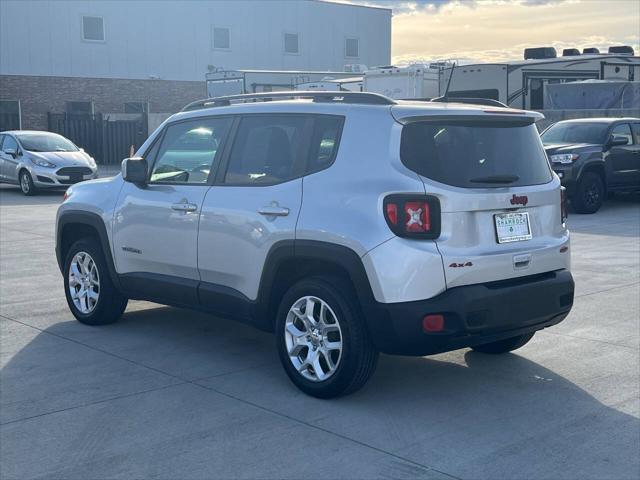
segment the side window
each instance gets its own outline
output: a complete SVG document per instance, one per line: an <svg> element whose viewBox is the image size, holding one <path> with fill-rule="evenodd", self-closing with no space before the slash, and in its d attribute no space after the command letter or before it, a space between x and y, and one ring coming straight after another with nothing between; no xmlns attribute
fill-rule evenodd
<svg viewBox="0 0 640 480"><path fill-rule="evenodd" d="M627 138L627 144L633 144L633 140L629 124L620 124L616 126L612 129L611 135L621 136Z"/></svg>
<svg viewBox="0 0 640 480"><path fill-rule="evenodd" d="M150 178L150 183L174 183L203 184L207 182L219 149L229 129L230 119L226 118L200 118L174 124L167 127L156 155ZM155 152L155 146L149 151L152 156Z"/></svg>
<svg viewBox="0 0 640 480"><path fill-rule="evenodd" d="M230 153L228 165L224 180L225 184L240 185L271 184L281 183L301 175L300 158L297 154L305 127L312 118L296 115L259 115L242 118Z"/></svg>
<svg viewBox="0 0 640 480"><path fill-rule="evenodd" d="M332 164L338 151L338 146L343 124L343 118L331 116L317 116L316 119L309 154L309 160L306 173L311 173L326 168Z"/></svg>
<svg viewBox="0 0 640 480"><path fill-rule="evenodd" d="M15 139L7 134L2 144L2 151L5 152L11 150L17 153L18 149L18 145Z"/></svg>
<svg viewBox="0 0 640 480"><path fill-rule="evenodd" d="M633 142L637 145L640 145L640 123L635 123L633 124L632 125L633 133L635 138L635 142Z"/></svg>

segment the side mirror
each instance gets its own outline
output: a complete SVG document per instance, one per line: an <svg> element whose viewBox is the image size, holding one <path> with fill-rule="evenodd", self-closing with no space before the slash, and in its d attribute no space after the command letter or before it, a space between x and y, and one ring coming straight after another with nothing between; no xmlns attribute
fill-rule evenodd
<svg viewBox="0 0 640 480"><path fill-rule="evenodd" d="M619 135L611 135L608 144L609 147L627 145L629 142L627 137Z"/></svg>
<svg viewBox="0 0 640 480"><path fill-rule="evenodd" d="M122 176L124 181L135 184L139 186L145 186L147 182L148 167L147 162L144 158L138 157L128 158L123 160L121 167Z"/></svg>
<svg viewBox="0 0 640 480"><path fill-rule="evenodd" d="M16 149L6 149L8 150L4 150L4 153L11 156L11 157L15 159L18 156L17 151Z"/></svg>

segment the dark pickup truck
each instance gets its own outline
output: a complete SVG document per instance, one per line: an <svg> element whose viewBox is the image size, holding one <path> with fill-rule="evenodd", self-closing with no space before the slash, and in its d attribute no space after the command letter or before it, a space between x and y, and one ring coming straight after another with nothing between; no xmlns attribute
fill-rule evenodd
<svg viewBox="0 0 640 480"><path fill-rule="evenodd" d="M595 213L601 206L608 193L627 191L640 191L640 118L591 118L560 121L549 127L540 135L553 169L558 175L566 189L573 208L577 213Z"/></svg>

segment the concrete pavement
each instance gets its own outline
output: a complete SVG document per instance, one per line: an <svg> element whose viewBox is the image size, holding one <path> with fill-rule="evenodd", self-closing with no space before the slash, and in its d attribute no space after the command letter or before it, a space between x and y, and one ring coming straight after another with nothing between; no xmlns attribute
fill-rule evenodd
<svg viewBox="0 0 640 480"><path fill-rule="evenodd" d="M53 223L61 192L25 199L16 188L1 186L0 197L0 479L37 478L362 478L493 479L497 478L636 479L640 474L640 198L617 198L593 216L571 215L573 263L577 286L575 309L564 323L537 334L529 344L512 354L495 357L462 350L425 358L383 356L370 383L356 395L326 402L305 396L292 386L278 363L272 336L223 319L143 302L131 302L121 322L105 327L87 327L75 321L67 308L54 255Z"/></svg>

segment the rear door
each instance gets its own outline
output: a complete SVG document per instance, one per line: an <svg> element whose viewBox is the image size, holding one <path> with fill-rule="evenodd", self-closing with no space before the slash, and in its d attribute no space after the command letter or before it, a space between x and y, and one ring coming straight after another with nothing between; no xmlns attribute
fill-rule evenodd
<svg viewBox="0 0 640 480"><path fill-rule="evenodd" d="M335 122L342 122L341 117L290 114L258 114L244 116L238 119L234 139L214 185L207 194L203 204L198 245L198 263L202 281L200 297L203 304L219 310L223 308L218 301L218 293L223 292L252 300L257 298L258 289L266 258L271 248L280 241L285 241L292 248L297 221L302 201L302 176L306 172L312 144L317 142L316 159L321 162L338 132ZM329 131L333 124L333 136L316 135L326 117L328 122L324 130Z"/></svg>
<svg viewBox="0 0 640 480"><path fill-rule="evenodd" d="M421 175L427 194L438 196L441 206L441 236L435 241L443 258L447 287L494 281L551 271L568 267L568 256L559 250L569 239L561 219L560 182L552 173L536 129L531 119L509 120L495 120L489 115L473 119L444 119L411 123L403 127L401 155L404 164Z"/></svg>
<svg viewBox="0 0 640 480"><path fill-rule="evenodd" d="M114 253L117 269L127 290L145 297L158 298L166 303L196 304L199 275L197 265L197 240L198 226L203 200L210 187L224 141L231 123L230 117L201 117L168 125L160 138L145 156L150 164L150 174L148 184L142 187L129 183L124 183L115 211L113 233Z"/></svg>

